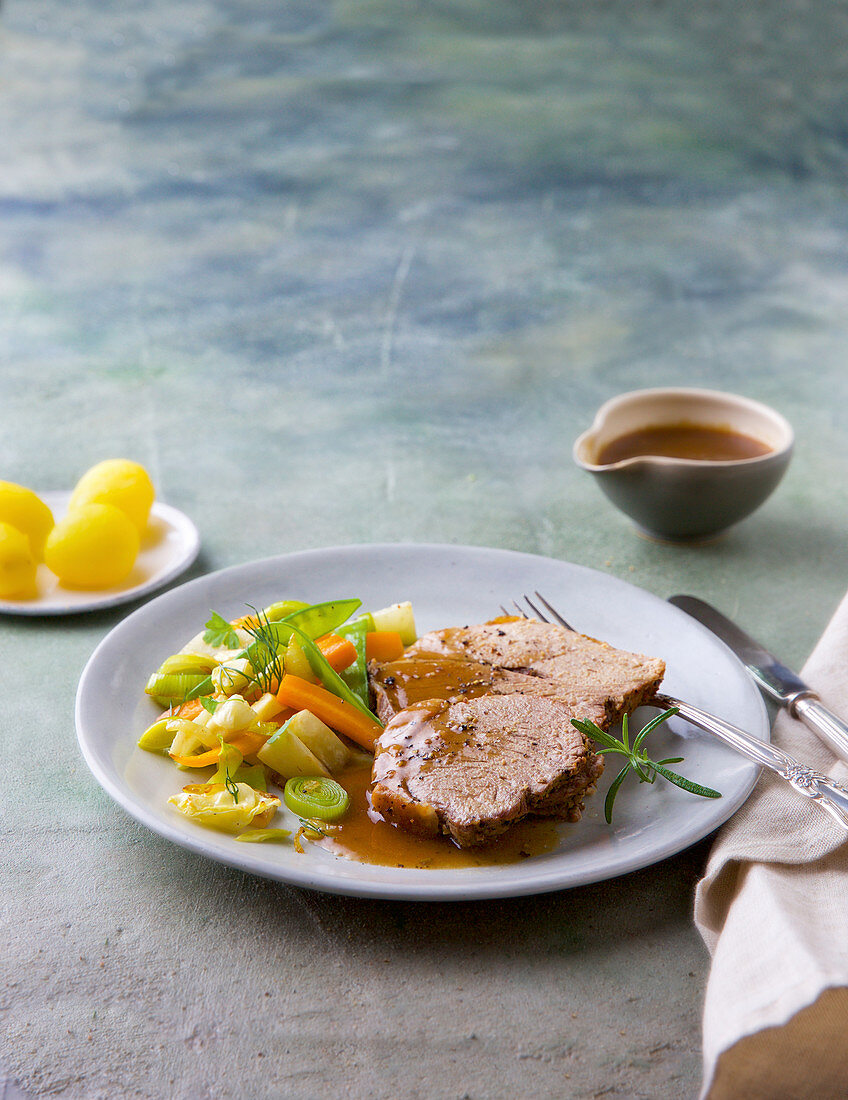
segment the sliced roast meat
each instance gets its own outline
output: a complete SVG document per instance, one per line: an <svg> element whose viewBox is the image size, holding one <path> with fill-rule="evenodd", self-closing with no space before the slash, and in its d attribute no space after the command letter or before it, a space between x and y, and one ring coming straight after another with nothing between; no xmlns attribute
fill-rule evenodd
<svg viewBox="0 0 848 1100"><path fill-rule="evenodd" d="M420 835L449 834L461 848L489 842L527 814L542 814L575 821L581 816L584 796L592 791L603 769L602 760L593 753L590 743L570 723L573 713L563 702L541 695L514 693L503 695L489 693L454 701L434 700L415 702L392 718L379 739L374 763L371 799L373 808L387 820Z"/></svg>
<svg viewBox="0 0 848 1100"><path fill-rule="evenodd" d="M604 762L571 723L572 718L590 719L605 729L654 695L666 670L663 661L622 650L561 627L532 620L508 618L477 626L450 628L425 634L396 661L369 665L369 679L376 708L386 727L378 741L372 778L372 807L387 820L420 835L448 834L461 846L484 844L530 813L578 821L585 795L593 791Z"/></svg>
<svg viewBox="0 0 848 1100"><path fill-rule="evenodd" d="M423 652L465 657L496 667L516 669L530 667L534 661L549 658L568 651L574 644L574 639L583 637L556 625L525 618L507 618L479 625L448 628L424 634L407 650L408 655Z"/></svg>
<svg viewBox="0 0 848 1100"><path fill-rule="evenodd" d="M586 696L570 690L555 679L491 666L465 658L425 653L409 655L381 665L372 662L369 668L369 677L375 709L382 722L387 723L397 714L411 705L430 699L456 700L472 698L486 694L526 694L552 697L566 703L575 713L602 724L607 722L606 707L593 695Z"/></svg>
<svg viewBox="0 0 848 1100"><path fill-rule="evenodd" d="M551 691L575 709L576 715L598 721L591 712L601 705L605 716L599 724L606 726L618 721L622 715L649 701L658 689L666 670L662 660L623 650L557 625L519 618L466 627L450 628L425 634L406 652L405 658L426 656L468 660L477 664L537 677L547 682Z"/></svg>

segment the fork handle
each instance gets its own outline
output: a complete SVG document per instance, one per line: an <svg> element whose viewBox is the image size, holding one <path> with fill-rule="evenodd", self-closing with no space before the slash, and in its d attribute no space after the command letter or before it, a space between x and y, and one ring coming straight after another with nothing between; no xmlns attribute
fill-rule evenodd
<svg viewBox="0 0 848 1100"><path fill-rule="evenodd" d="M666 695L657 695L653 701L659 707L677 709L681 718L714 736L741 754L773 772L785 780L800 794L812 800L835 819L848 832L848 790L825 775L800 763L772 744L761 741L729 723L688 703Z"/></svg>

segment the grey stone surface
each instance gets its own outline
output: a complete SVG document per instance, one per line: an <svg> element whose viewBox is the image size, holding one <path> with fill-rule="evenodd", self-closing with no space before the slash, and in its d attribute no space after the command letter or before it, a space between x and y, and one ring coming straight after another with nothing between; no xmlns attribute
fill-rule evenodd
<svg viewBox="0 0 848 1100"><path fill-rule="evenodd" d="M522 549L596 567L658 594L691 591L712 600L797 666L810 650L845 588L848 223L845 128L848 12L842 4L760 3L426 3L187 0L124 4L12 0L0 14L4 74L0 110L0 477L45 489L67 488L95 460L122 453L148 465L162 499L191 514L202 534L202 555L189 575L295 549L371 541L459 542ZM75 748L72 699L85 659L128 608L52 621L5 618L0 627L4 742L2 906L7 974L0 1000L8 1071L35 1095L172 1097L677 1098L698 1093L700 1007L709 960L691 924L692 893L708 844L616 881L534 899L454 905L371 902L301 893L197 860L131 823L95 784ZM799 447L786 479L761 511L708 547L681 549L641 539L570 460L571 443L603 400L622 390L665 383L731 389L773 404L794 423ZM274 957L251 953L256 922L281 929ZM221 954L244 958L243 982L221 978ZM52 980L69 958L79 959L70 983ZM239 1013L239 1027L221 1024L218 1005Z"/></svg>

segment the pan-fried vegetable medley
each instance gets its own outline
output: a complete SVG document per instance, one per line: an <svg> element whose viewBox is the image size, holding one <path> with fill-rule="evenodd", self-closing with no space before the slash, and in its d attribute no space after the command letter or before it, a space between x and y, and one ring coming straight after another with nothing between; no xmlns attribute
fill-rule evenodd
<svg viewBox="0 0 848 1100"><path fill-rule="evenodd" d="M232 834L242 841L278 841L292 836L290 830L271 826L282 801L301 822L293 843L302 852L301 836L318 836L325 825L343 818L349 798L336 778L370 754L383 727L369 705L367 661L396 659L417 636L411 603L399 603L378 611L362 613L360 599L343 599L314 604L286 599L259 610L249 606L245 615L232 621L213 611L203 629L177 653L167 657L148 680L145 691L164 711L139 739L139 748L169 757L179 769L195 773L195 779L168 800L178 812L198 824Z"/></svg>

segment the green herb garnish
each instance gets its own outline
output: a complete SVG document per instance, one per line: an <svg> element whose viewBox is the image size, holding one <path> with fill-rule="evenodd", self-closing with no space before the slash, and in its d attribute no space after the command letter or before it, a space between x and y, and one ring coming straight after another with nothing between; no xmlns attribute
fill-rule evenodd
<svg viewBox="0 0 848 1100"><path fill-rule="evenodd" d="M251 647L251 665L255 671L250 680L255 683L262 693L272 692L278 687L284 672L284 663L280 638L271 625L271 621L265 612L258 610L251 605L247 605L254 614L255 621L246 627L246 632L253 638L254 643Z"/></svg>
<svg viewBox="0 0 848 1100"><path fill-rule="evenodd" d="M212 610L210 619L206 622L203 640L211 646L225 646L230 649L236 649L241 647L241 643L237 634L231 623L218 613Z"/></svg>
<svg viewBox="0 0 848 1100"><path fill-rule="evenodd" d="M722 795L713 789L697 784L669 769L666 765L683 762L684 757L668 758L653 762L642 747L646 737L663 722L678 712L678 708L670 708L651 720L630 744L628 715L624 714L622 721L621 740L601 729L592 721L581 719L572 719L572 725L600 746L596 750L599 754L616 753L626 756L627 762L609 787L604 806L606 823L611 823L613 805L618 792L628 773L633 770L638 776L640 782L653 783L658 774L675 785L693 794L708 798L718 798Z"/></svg>
<svg viewBox="0 0 848 1100"><path fill-rule="evenodd" d="M199 699L201 707L209 713L214 714L220 705L220 701L210 696L204 696Z"/></svg>

